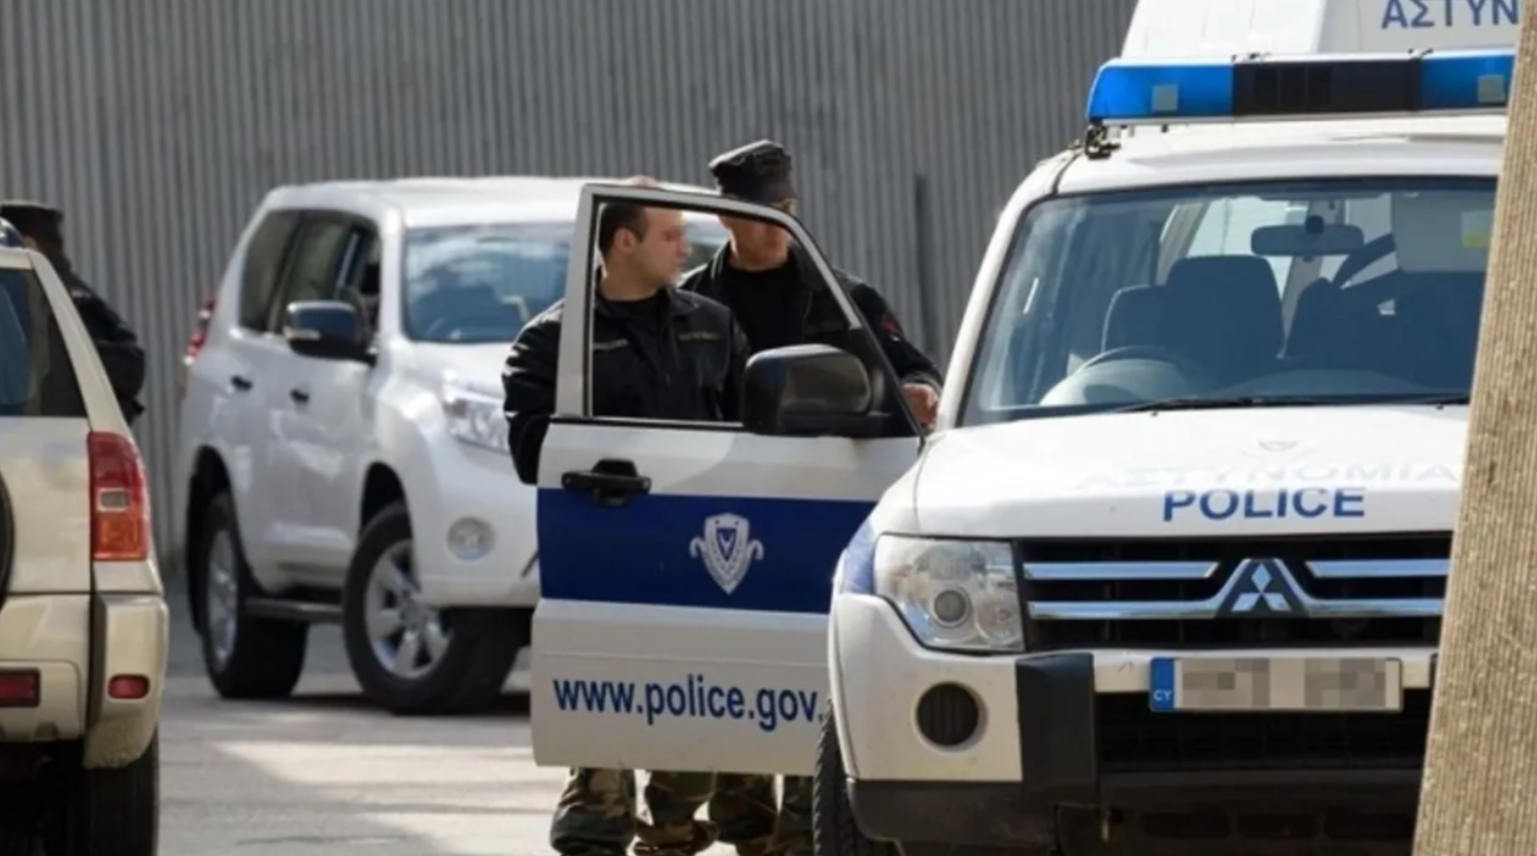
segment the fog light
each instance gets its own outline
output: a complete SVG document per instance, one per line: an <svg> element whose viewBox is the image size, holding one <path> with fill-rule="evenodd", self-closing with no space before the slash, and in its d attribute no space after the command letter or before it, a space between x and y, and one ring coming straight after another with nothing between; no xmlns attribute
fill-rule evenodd
<svg viewBox="0 0 1537 856"><path fill-rule="evenodd" d="M447 532L447 545L451 554L461 561L473 561L483 558L491 552L494 541L493 531L490 525L478 519L472 518L466 518L456 521Z"/></svg>
<svg viewBox="0 0 1537 856"><path fill-rule="evenodd" d="M917 726L921 735L936 746L949 749L960 747L975 738L981 727L982 713L977 699L967 688L948 682L931 688L920 697L916 712Z"/></svg>

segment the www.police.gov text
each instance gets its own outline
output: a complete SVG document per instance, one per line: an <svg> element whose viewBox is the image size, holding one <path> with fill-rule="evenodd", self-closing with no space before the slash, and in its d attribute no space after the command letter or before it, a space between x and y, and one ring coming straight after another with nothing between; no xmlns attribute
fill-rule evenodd
<svg viewBox="0 0 1537 856"><path fill-rule="evenodd" d="M636 682L569 679L554 679L553 684L557 705L562 711L635 715L644 718L649 726L663 719L707 719L752 721L761 731L772 732L786 724L816 721L820 708L819 692L807 690L764 688L757 690L713 684L700 675L689 675L686 680L673 682Z"/></svg>

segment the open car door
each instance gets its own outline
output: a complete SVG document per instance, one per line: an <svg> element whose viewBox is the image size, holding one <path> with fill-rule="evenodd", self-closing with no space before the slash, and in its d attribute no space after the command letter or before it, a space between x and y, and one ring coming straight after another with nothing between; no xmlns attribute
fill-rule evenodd
<svg viewBox="0 0 1537 856"><path fill-rule="evenodd" d="M828 684L826 620L837 559L880 495L916 461L920 437L891 367L826 261L798 221L773 209L707 194L590 184L582 192L566 295L555 412L543 447L539 474L538 519L542 596L534 618L531 702L535 761L541 765L809 775ZM602 204L620 201L769 221L789 231L839 303L848 323L849 350L869 369L872 405L891 427L862 439L831 435L774 436L748 432L741 424L628 420L593 417L588 400L593 271L577 261L594 258L595 217Z"/></svg>

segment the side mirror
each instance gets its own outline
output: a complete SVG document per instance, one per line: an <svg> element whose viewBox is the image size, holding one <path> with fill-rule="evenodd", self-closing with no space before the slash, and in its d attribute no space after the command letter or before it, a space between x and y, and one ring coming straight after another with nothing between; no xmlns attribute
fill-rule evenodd
<svg viewBox="0 0 1537 856"><path fill-rule="evenodd" d="M363 324L355 308L349 303L337 301L302 301L290 303L286 308L283 329L283 335L291 350L298 354L323 359L368 361L368 350Z"/></svg>
<svg viewBox="0 0 1537 856"><path fill-rule="evenodd" d="M880 436L886 422L881 414L872 412L877 398L868 369L856 356L826 345L799 345L764 351L752 357L746 365L743 389L743 422L748 431L764 435L869 437Z"/></svg>

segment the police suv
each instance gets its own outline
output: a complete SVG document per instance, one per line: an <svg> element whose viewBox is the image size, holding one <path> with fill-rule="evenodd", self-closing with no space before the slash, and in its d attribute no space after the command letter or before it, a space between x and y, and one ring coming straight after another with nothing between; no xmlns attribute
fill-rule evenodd
<svg viewBox="0 0 1537 856"><path fill-rule="evenodd" d="M806 346L759 354L750 365L740 427L595 420L585 409L582 328L565 329L559 410L545 445L539 502L544 597L534 617L533 736L538 763L814 774L819 853L1002 851L1030 854L1409 853L1420 778L1513 53L1514 13L1501 3L1307 2L1144 0L1120 57L1101 68L1089 95L1083 143L1041 163L1016 191L983 260L951 363L937 430L918 437L871 335L846 352ZM811 242L799 224L758 209L754 213ZM582 283L571 279L566 300L582 310ZM589 187L586 204L625 193Z"/></svg>

